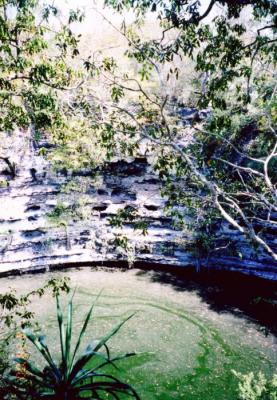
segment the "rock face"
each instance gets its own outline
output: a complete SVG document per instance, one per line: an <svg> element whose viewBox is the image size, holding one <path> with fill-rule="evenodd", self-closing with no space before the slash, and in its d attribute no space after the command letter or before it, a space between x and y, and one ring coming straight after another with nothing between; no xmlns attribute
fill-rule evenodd
<svg viewBox="0 0 277 400"><path fill-rule="evenodd" d="M84 170L69 176L65 173L54 173L46 161L27 145L19 160L20 164L15 179L9 181L9 186L0 188L0 274L13 270L29 269L34 270L64 264L119 262L158 264L186 267L194 265L198 268L220 268L239 271L270 279L277 280L277 265L265 253L257 254L251 251L246 241L235 231L226 225L224 229L217 233L218 241L224 235L238 241L241 257L229 255L225 252L210 254L209 259L203 260L191 244L191 238L173 227L172 220L164 212L165 199L160 196L160 182L144 157L127 160L117 160L94 172ZM134 231L130 224L125 224L120 228L111 226L109 221L118 211L127 209L135 210L137 216L148 225L148 234L144 235L139 231ZM0 181L9 173L2 162L1 167ZM127 250L119 246L125 237L130 239Z"/></svg>

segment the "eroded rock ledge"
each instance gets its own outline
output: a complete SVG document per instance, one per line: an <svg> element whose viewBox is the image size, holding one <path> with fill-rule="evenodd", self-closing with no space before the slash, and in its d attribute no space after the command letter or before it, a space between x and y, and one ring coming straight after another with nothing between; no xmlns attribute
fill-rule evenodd
<svg viewBox="0 0 277 400"><path fill-rule="evenodd" d="M165 199L160 196L160 182L145 157L129 160L118 160L99 170L97 177L89 171L81 171L74 176L75 188L68 193L68 186L73 177L54 173L46 162L33 151L25 154L21 159L17 176L8 187L0 189L0 274L12 270L28 269L33 270L66 264L113 262L129 259L130 263L134 261L134 251L128 254L116 246L114 239L116 235L123 235L131 239L130 243L135 251L135 261L144 263L185 267L200 264L196 251L187 250L191 238L174 229L171 219L164 214ZM247 242L235 231L226 225L223 231L217 232L218 240L223 235L233 238L239 243L240 257L219 253L210 256L205 268L218 268L238 271L277 281L277 265L264 253L255 254L249 247ZM135 231L127 224L121 229L112 228L108 220L120 209L131 206L135 208L140 218L148 224L148 235L144 236ZM59 218L54 218L60 208L64 211L68 207L71 211L70 216L60 214ZM276 243L276 238L272 237L272 241Z"/></svg>

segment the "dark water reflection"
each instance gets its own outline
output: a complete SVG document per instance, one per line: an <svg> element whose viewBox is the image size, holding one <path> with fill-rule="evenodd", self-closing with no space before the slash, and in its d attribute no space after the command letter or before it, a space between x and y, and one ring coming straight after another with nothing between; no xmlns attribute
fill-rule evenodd
<svg viewBox="0 0 277 400"><path fill-rule="evenodd" d="M138 275L145 275L152 281L171 286L177 291L196 291L203 301L207 303L212 310L219 312L227 311L255 322L259 325L259 329L266 335L271 333L277 336L277 282L270 281L255 277L233 272L215 271L203 271L199 274L192 269L183 269L169 267L162 271L156 268L149 271L145 269L138 272Z"/></svg>
<svg viewBox="0 0 277 400"><path fill-rule="evenodd" d="M121 363L120 377L134 385L145 400L167 400L176 399L197 400L235 400L237 382L231 370L245 372L262 370L267 374L271 374L277 369L277 338L270 332L276 332L276 284L234 274L213 273L215 272L197 274L191 270L182 271L173 269L153 270L140 269L124 270L113 268L97 268L83 267L44 274L26 275L1 279L1 292L13 287L23 294L42 285L45 280L53 276L67 276L71 278L72 286L76 286L74 324L76 335L82 324L84 315L100 290L105 289L97 303L95 316L86 336L86 342L105 333L120 320L136 311L135 317L131 319L111 342L111 350L114 355L135 351L139 355ZM47 336L47 341L54 354L58 354L57 328L54 300L49 296L36 300L32 305L43 331Z"/></svg>

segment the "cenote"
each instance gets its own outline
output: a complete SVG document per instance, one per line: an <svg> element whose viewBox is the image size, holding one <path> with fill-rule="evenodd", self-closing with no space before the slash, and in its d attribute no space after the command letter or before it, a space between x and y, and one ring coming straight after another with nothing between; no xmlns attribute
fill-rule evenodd
<svg viewBox="0 0 277 400"><path fill-rule="evenodd" d="M261 371L270 376L277 368L277 346L276 337L266 329L235 307L231 308L210 300L213 292L219 293L219 286L196 284L191 277L187 280L167 272L143 270L138 269L124 270L108 268L83 267L41 274L1 278L1 288L3 292L11 286L19 292L27 292L38 287L52 276L68 276L71 280L72 287L76 287L74 307L74 328L77 334L82 324L84 316L89 307L101 290L93 318L86 334L85 344L105 333L116 323L130 314L136 313L111 340L110 349L113 355L136 352L136 356L119 362L119 376L136 388L142 399L153 400L181 399L198 400L206 399L221 400L236 399L237 382L232 371L248 372L253 371ZM47 341L53 353L58 350L56 312L54 298L37 299L32 305L42 330L46 333ZM67 295L63 295L63 300L65 305ZM207 294L206 300L203 294L205 290ZM36 357L33 351L31 357Z"/></svg>

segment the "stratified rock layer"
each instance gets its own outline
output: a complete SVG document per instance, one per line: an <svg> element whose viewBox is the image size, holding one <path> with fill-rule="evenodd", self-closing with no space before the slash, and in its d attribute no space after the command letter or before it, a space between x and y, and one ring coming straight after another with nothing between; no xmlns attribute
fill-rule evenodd
<svg viewBox="0 0 277 400"><path fill-rule="evenodd" d="M25 269L32 270L63 264L118 261L127 260L131 263L135 261L142 263L170 265L183 267L195 265L199 268L220 268L239 271L246 273L277 280L277 265L266 254L253 252L246 241L235 231L226 225L222 231L216 233L218 240L227 236L237 241L241 257L232 256L225 251L211 253L208 260L202 260L196 249L191 250L191 237L174 228L171 220L164 212L165 199L161 197L159 180L144 157L127 160L119 160L108 164L97 171L97 175L88 171L80 171L72 176L54 173L46 162L32 150L26 151L21 157L17 177L9 182L9 186L0 189L0 274L8 271ZM120 210L130 206L135 209L140 219L148 224L148 235L143 235L127 224L120 228L112 228L108 220ZM115 238L125 236L130 239L128 252L117 246ZM2 180L7 173L1 164ZM69 184L74 181L73 190L69 191ZM276 238L272 235L272 243L276 242Z"/></svg>

